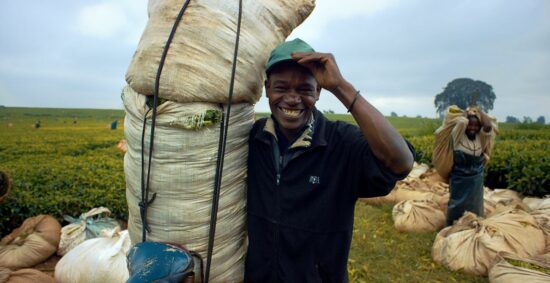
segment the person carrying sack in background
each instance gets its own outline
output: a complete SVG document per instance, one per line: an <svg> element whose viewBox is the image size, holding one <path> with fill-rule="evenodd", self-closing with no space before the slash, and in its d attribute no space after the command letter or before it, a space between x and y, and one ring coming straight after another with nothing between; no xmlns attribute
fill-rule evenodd
<svg viewBox="0 0 550 283"><path fill-rule="evenodd" d="M490 157L497 132L496 119L488 116L477 107L469 107L465 111L454 105L449 107L442 126L435 131L436 141L432 158L432 163L438 172L444 179L449 181L450 193L447 216L447 226L452 225L454 221L460 218L466 210L484 217L483 197L484 169Z"/></svg>
<svg viewBox="0 0 550 283"><path fill-rule="evenodd" d="M388 194L397 181L407 176L413 166L414 150L385 118L342 76L332 54L315 52L308 44L298 38L281 44L273 50L266 66L267 77L265 87L271 111L271 117L258 120L251 131L249 142L247 210L249 243L245 267L245 282L347 282L347 263L353 228L355 202L358 197L374 197ZM315 107L322 88L328 90L348 108L359 127L340 121L329 121Z"/></svg>

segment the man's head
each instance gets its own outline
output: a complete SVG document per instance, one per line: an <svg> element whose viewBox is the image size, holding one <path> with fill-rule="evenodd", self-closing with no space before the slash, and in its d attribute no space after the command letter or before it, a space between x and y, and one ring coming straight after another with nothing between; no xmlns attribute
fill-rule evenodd
<svg viewBox="0 0 550 283"><path fill-rule="evenodd" d="M477 133L479 133L481 128L481 124L479 118L475 115L469 115L467 116L468 120L468 124L466 128L466 133L467 137L471 140L474 140Z"/></svg>
<svg viewBox="0 0 550 283"><path fill-rule="evenodd" d="M295 138L303 130L309 119L314 109L315 104L319 97L320 91L320 87L312 73L305 67L299 64L292 59L291 54L295 52L313 52L314 50L306 43L299 39L283 43L274 49L266 65L266 70L267 78L265 82L266 94L268 98L271 111L273 116L280 126L280 129L287 138Z"/></svg>

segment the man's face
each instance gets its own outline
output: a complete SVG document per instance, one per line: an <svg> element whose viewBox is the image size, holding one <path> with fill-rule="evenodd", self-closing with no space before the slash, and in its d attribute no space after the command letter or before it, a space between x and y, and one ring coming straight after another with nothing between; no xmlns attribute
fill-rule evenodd
<svg viewBox="0 0 550 283"><path fill-rule="evenodd" d="M320 89L313 75L306 68L296 64L286 64L281 68L275 68L265 82L266 93L268 98L271 111L274 117L278 123L282 132L288 137L299 133L307 123L310 116L319 97Z"/></svg>
<svg viewBox="0 0 550 283"><path fill-rule="evenodd" d="M469 139L475 139L475 135L480 132L481 127L480 123L477 117L473 116L469 116L468 119L468 124L466 128L466 135L467 135Z"/></svg>

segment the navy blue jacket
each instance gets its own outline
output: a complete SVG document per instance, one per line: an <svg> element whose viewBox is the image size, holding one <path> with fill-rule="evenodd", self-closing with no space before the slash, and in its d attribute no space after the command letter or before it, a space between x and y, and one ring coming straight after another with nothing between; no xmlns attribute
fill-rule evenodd
<svg viewBox="0 0 550 283"><path fill-rule="evenodd" d="M248 224L249 245L246 259L245 282L347 282L347 262L352 235L355 203L358 197L372 197L386 195L394 186L396 181L405 177L392 174L383 164L376 159L366 140L358 127L344 122L327 120L319 111L314 110L314 121L304 133L282 157L278 149L274 123L271 118L258 120L251 131L249 143L248 172Z"/></svg>

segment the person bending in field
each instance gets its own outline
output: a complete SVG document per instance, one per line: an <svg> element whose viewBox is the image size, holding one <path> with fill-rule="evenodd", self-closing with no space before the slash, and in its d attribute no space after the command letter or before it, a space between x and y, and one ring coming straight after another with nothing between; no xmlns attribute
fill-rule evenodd
<svg viewBox="0 0 550 283"><path fill-rule="evenodd" d="M353 228L355 203L358 198L387 195L397 181L408 175L414 163L414 150L382 115L342 76L332 54L315 52L308 44L299 39L283 43L274 49L266 65L266 75L265 88L271 111L271 116L257 121L250 132L248 166L248 233L249 241L245 269L245 282L347 282L347 262ZM353 116L359 127L340 121L329 121L315 107L322 88L328 90L340 100Z"/></svg>
<svg viewBox="0 0 550 283"><path fill-rule="evenodd" d="M472 212L480 216L484 216L483 196L484 166L489 161L497 130L496 121L477 107L469 107L465 112L456 106L451 106L448 110L443 124L436 132L436 144L432 158L432 162L440 175L449 180L450 194L447 216L447 226L451 225L467 211Z"/></svg>

